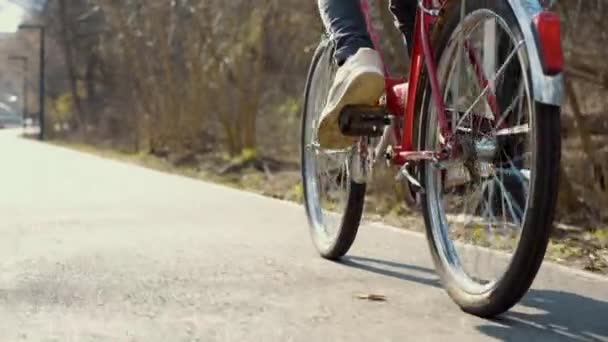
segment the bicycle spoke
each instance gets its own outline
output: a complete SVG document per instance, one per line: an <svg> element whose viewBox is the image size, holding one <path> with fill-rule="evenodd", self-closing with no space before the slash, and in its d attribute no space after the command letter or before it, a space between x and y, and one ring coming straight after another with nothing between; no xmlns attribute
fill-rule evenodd
<svg viewBox="0 0 608 342"><path fill-rule="evenodd" d="M515 126L508 128L506 128L498 130L495 134L497 136L504 136L513 135L526 134L530 132L530 125L528 124L522 124L520 125Z"/></svg>
<svg viewBox="0 0 608 342"><path fill-rule="evenodd" d="M460 126L466 117L467 118L469 116L477 105L491 89L491 85L500 77L501 77L506 70L507 65L511 62L516 55L519 50L524 46L525 41L521 40L511 52L508 56L503 64L498 70L492 78L488 85L484 88L480 95L476 98L472 105L467 109L456 126Z"/></svg>
<svg viewBox="0 0 608 342"><path fill-rule="evenodd" d="M519 218L523 216L523 209L516 203L514 203L514 199L501 181L497 179L495 179L497 185L499 185L501 194L502 200L506 200L507 208L511 215L511 218L516 221L518 227L521 223Z"/></svg>
<svg viewBox="0 0 608 342"><path fill-rule="evenodd" d="M526 95L522 93L524 92L524 90L523 85L520 80L520 84L518 93L504 111L499 119L496 123L494 127L496 128L500 128L509 115L510 114L512 113L515 108L515 107L519 105L518 111L516 112L521 113L523 101L519 101Z"/></svg>

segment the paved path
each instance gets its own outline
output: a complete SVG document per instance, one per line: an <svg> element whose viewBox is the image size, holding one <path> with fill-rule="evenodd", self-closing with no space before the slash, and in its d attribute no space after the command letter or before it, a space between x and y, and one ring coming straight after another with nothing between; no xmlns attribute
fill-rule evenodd
<svg viewBox="0 0 608 342"><path fill-rule="evenodd" d="M202 182L161 173L15 137L15 132L1 131L0 144L0 341L443 341L608 341L608 280L546 264L533 289L520 306L498 321L483 320L462 313L440 288L422 236L384 227L365 225L348 259L339 265L318 258L309 239L302 207ZM357 293L381 293L389 299L381 304L355 299Z"/></svg>

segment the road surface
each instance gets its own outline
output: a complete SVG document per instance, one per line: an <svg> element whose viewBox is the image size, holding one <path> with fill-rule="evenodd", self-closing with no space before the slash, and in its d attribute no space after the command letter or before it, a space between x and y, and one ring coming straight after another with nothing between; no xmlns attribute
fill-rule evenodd
<svg viewBox="0 0 608 342"><path fill-rule="evenodd" d="M342 263L330 263L317 257L309 239L303 208L299 206L195 180L165 174L19 138L13 130L0 132L0 194L0 341L468 341L608 341L608 280L546 263L533 289L521 304L497 321L482 320L462 313L439 287L423 236L376 225L364 226L348 259ZM383 294L387 302L372 302L355 298L360 293Z"/></svg>

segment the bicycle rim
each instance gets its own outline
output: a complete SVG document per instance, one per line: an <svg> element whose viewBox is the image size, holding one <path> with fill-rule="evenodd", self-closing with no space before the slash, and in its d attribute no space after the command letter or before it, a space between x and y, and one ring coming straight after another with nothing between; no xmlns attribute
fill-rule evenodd
<svg viewBox="0 0 608 342"><path fill-rule="evenodd" d="M438 76L457 148L452 153L450 160L439 165L427 163L424 174L430 230L441 261L458 287L471 294L482 294L493 290L507 271L520 243L524 223L527 218L533 180L535 176L535 141L534 132L535 108L531 93L523 38L513 32L507 23L496 13L488 9L481 9L468 14L453 32L438 63ZM437 113L431 104L425 142L427 148L438 149L443 140L437 129ZM496 94L493 102L483 92L488 89ZM487 88L480 79L480 73L488 80Z"/></svg>
<svg viewBox="0 0 608 342"><path fill-rule="evenodd" d="M349 174L349 160L354 152L353 149L339 150L327 150L319 147L316 135L316 129L321 112L326 103L329 91L333 81L337 67L333 60L333 47L328 43L309 76L309 81L306 100L302 134L302 174L304 186L304 197L312 235L315 243L323 256L331 258L339 257L346 252L354 239L360 218L365 185L354 184L351 180Z"/></svg>

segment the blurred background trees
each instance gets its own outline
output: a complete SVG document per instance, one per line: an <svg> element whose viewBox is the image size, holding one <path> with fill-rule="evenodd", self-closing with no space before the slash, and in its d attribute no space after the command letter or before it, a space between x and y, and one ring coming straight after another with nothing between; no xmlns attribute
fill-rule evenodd
<svg viewBox="0 0 608 342"><path fill-rule="evenodd" d="M83 138L94 140L110 140L115 144L134 149L158 152L220 148L236 156L246 150L257 151L260 144L294 144L296 140L285 136L289 126L296 121L299 96L311 51L321 32L314 3L276 0L262 1L237 0L228 2L213 0L206 1L180 0L172 1L50 0L46 12L46 17L56 42L61 48L64 59L62 63L65 80L61 96L69 98L72 127L77 127Z"/></svg>

